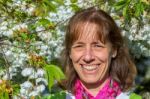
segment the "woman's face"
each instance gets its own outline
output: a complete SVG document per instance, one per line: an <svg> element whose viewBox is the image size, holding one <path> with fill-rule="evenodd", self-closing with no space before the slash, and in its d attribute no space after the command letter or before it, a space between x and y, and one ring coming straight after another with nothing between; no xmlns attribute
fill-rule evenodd
<svg viewBox="0 0 150 99"><path fill-rule="evenodd" d="M104 45L98 38L98 34L97 36L94 29L96 27L89 25L91 24L87 24L87 27L86 25L82 28L84 28L82 32L83 33L79 38L79 39L74 42L71 48L70 57L72 61L74 67L79 77L83 82L88 84L92 84L100 82L104 79L104 77L108 76L108 72L110 65L112 51L110 43L106 42Z"/></svg>

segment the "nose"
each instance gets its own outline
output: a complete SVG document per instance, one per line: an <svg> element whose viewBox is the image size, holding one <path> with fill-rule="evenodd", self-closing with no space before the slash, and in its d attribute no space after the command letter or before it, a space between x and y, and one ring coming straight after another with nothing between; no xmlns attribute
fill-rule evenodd
<svg viewBox="0 0 150 99"><path fill-rule="evenodd" d="M85 50L83 60L84 62L89 63L93 61L94 59L93 51L92 51L91 47L87 47Z"/></svg>

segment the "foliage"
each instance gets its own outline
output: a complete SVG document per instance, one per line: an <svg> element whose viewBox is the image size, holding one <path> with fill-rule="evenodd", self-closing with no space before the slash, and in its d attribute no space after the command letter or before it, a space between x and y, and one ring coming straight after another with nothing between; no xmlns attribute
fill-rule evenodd
<svg viewBox="0 0 150 99"><path fill-rule="evenodd" d="M142 97L134 93L132 95L131 93L130 99L142 99Z"/></svg>
<svg viewBox="0 0 150 99"><path fill-rule="evenodd" d="M56 81L60 81L60 80L65 78L65 76L61 70L61 69L54 65L48 65L44 66L44 68L45 72L46 70L46 74L45 74L47 81L48 79L48 83L49 91L54 84L55 79Z"/></svg>
<svg viewBox="0 0 150 99"><path fill-rule="evenodd" d="M56 83L65 78L65 77L61 69L61 66L58 61L57 61L60 55L63 48L64 30L69 18L75 12L82 8L86 8L92 6L96 6L106 11L111 14L116 21L117 24L122 28L122 32L129 44L131 54L137 61L141 58L150 57L150 35L149 31L150 23L150 12L149 8L150 2L146 0L118 0L120 1L112 0L95 0L91 1L81 0L0 0L0 63L0 97L1 99L15 98L13 99L23 98L32 99L36 98L38 99L43 98L45 94L50 93L52 86ZM64 96L63 92L55 94L51 94L46 98L55 99ZM1 90L1 88L5 89L7 90Z"/></svg>
<svg viewBox="0 0 150 99"><path fill-rule="evenodd" d="M6 90L10 90L9 92L5 90L1 91L0 98L8 98L7 99L11 97L16 98L41 98L48 85L48 91L51 91L51 88L55 82L65 78L65 77L61 69L52 61L57 59L63 47L62 48L63 33L64 25L62 25L67 18L70 14L72 12L81 8L76 5L77 0L66 1L58 0L50 0L52 1L46 0L0 0L0 39L0 53L2 57L0 57L0 76L2 81L1 85L4 90L7 84ZM65 9L67 9L70 8L70 10L66 10L69 12L65 12ZM63 14L65 17L58 16ZM61 12L63 8L64 12Z"/></svg>
<svg viewBox="0 0 150 99"><path fill-rule="evenodd" d="M66 99L66 93L64 91L60 91L60 92L53 94L51 94L50 96L46 96L42 99Z"/></svg>

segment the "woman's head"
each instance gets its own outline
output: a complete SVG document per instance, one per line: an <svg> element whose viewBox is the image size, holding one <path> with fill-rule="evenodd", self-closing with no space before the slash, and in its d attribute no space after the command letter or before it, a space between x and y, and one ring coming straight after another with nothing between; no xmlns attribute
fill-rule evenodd
<svg viewBox="0 0 150 99"><path fill-rule="evenodd" d="M121 84L124 89L127 85L127 89L130 82L131 84L135 75L136 71L135 67L130 58L127 50L124 44L123 39L121 35L120 30L112 18L102 10L97 10L96 8L92 7L78 12L70 19L65 39L65 47L64 51L65 63L66 68L65 69L66 75L68 79L67 82L67 86L71 91L73 87L76 79L81 79L82 82L86 84L95 84L101 82L106 78L110 76Z"/></svg>

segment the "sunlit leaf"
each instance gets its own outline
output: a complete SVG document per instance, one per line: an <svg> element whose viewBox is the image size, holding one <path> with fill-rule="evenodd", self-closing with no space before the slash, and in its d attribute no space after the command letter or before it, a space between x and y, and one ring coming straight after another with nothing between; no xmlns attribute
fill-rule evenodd
<svg viewBox="0 0 150 99"><path fill-rule="evenodd" d="M136 6L135 11L135 16L137 17L141 15L144 10L143 4L142 3L138 3Z"/></svg>
<svg viewBox="0 0 150 99"><path fill-rule="evenodd" d="M75 3L79 0L70 0L72 4L73 3Z"/></svg>
<svg viewBox="0 0 150 99"><path fill-rule="evenodd" d="M56 81L60 81L60 80L65 78L65 77L62 71L58 66L52 65L47 65L45 66L44 67L45 72L46 70L46 75L45 76L47 80L49 85L49 89L52 89L50 88L54 85L55 79Z"/></svg>
<svg viewBox="0 0 150 99"><path fill-rule="evenodd" d="M134 93L133 92L130 96L130 99L142 99L142 97Z"/></svg>
<svg viewBox="0 0 150 99"><path fill-rule="evenodd" d="M127 6L123 8L123 16L126 17L127 17L128 11L128 7Z"/></svg>
<svg viewBox="0 0 150 99"><path fill-rule="evenodd" d="M55 2L61 5L65 4L64 3L64 0L55 0Z"/></svg>
<svg viewBox="0 0 150 99"><path fill-rule="evenodd" d="M121 0L115 4L114 5L115 9L118 10L122 9L125 5L126 7L126 0Z"/></svg>
<svg viewBox="0 0 150 99"><path fill-rule="evenodd" d="M37 21L39 22L36 24L40 25L43 25L44 26L50 23L51 22L47 19L43 18Z"/></svg>
<svg viewBox="0 0 150 99"><path fill-rule="evenodd" d="M37 25L41 26L41 25L45 27L46 28L51 28L55 26L56 25L48 20L48 19L43 18L41 19L37 22Z"/></svg>
<svg viewBox="0 0 150 99"><path fill-rule="evenodd" d="M49 2L49 0L43 0L46 1L44 3L46 7L46 9L47 9L52 12L56 12L57 11L56 8L57 8L56 4L52 3L54 2Z"/></svg>
<svg viewBox="0 0 150 99"><path fill-rule="evenodd" d="M21 33L20 36L21 36L23 40L27 39L28 37L26 33Z"/></svg>
<svg viewBox="0 0 150 99"><path fill-rule="evenodd" d="M70 5L74 11L76 11L80 10L79 6L76 5L76 4L72 4Z"/></svg>
<svg viewBox="0 0 150 99"><path fill-rule="evenodd" d="M62 91L52 94L48 95L49 96L44 96L43 99L66 99L66 92Z"/></svg>

